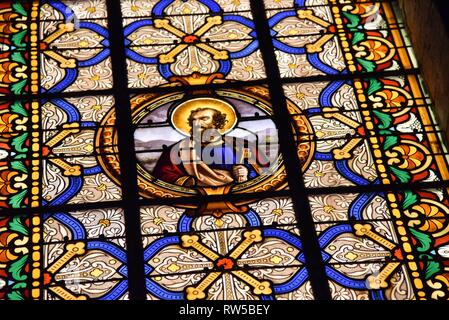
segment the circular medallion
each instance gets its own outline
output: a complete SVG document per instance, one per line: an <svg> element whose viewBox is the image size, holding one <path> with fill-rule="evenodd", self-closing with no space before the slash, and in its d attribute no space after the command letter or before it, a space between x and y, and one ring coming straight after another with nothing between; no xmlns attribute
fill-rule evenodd
<svg viewBox="0 0 449 320"><path fill-rule="evenodd" d="M287 186L286 175L282 157L279 152L277 130L272 118L273 110L270 102L268 89L260 86L237 89L221 89L210 92L187 93L181 92L162 94L146 94L133 97L131 103L133 124L135 128L134 142L136 149L139 193L143 197L149 198L160 197L179 197L205 193L204 189L225 188L227 193L250 193L282 189ZM105 117L101 127L97 130L95 142L98 148L102 151L98 158L99 163L110 178L120 184L120 163L118 153L118 133L114 126L116 118L115 110L111 110ZM174 160L172 156L179 149L191 144L192 121L202 121L217 129L225 143L214 145L208 149L202 146L197 153L203 152L199 164L186 161L183 157ZM309 137L314 132L311 125L298 107L292 101L287 101L289 111L292 115L292 134L297 137L297 153L304 173L312 160L315 146ZM202 161L206 149L214 155L229 156L232 162ZM250 166L246 161L244 167L236 162L236 158L253 159ZM237 177L243 173L243 180ZM232 146L228 147L227 142L232 142Z"/></svg>

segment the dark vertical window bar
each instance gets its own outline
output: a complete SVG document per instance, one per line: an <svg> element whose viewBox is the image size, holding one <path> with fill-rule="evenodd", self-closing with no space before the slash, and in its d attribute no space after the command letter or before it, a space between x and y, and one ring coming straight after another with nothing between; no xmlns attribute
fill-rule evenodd
<svg viewBox="0 0 449 320"><path fill-rule="evenodd" d="M129 298L132 300L146 300L144 264L139 209L138 203L139 197L138 193L136 160L134 144L131 109L128 88L126 59L124 55L125 50L120 1L114 0L107 1L108 9L108 21L110 36L110 43L112 63L114 87L114 93L117 118L118 143L120 160L123 198L126 230L127 256L129 288Z"/></svg>
<svg viewBox="0 0 449 320"><path fill-rule="evenodd" d="M296 145L291 126L286 124L291 123L291 116L288 111L280 74L271 37L267 18L264 6L261 0L251 0L251 7L266 70L269 88L271 95L274 114L273 119L278 127L279 133L280 149L283 157L288 179L289 185L301 235L302 242L308 273L315 299L320 300L331 300L331 296L317 235L311 213L306 189L303 182L300 159L297 156Z"/></svg>

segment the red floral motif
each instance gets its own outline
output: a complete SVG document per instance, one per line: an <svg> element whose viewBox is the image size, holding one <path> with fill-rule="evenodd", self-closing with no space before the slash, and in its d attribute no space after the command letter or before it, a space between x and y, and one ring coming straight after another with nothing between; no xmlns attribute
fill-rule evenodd
<svg viewBox="0 0 449 320"><path fill-rule="evenodd" d="M407 99L397 91L387 89L383 89L383 90L377 93L376 92L376 96L380 96L383 100L384 102L384 106L390 108L395 108L399 107L408 101L407 100Z"/></svg>
<svg viewBox="0 0 449 320"><path fill-rule="evenodd" d="M6 113L0 116L0 133L4 134L5 133L9 133L13 132L13 125L14 127L13 121L19 117L18 115ZM4 137L8 138L11 136L9 135L4 135Z"/></svg>
<svg viewBox="0 0 449 320"><path fill-rule="evenodd" d="M362 16L365 16L372 15L378 12L379 8L379 4L372 3L366 0L358 0L354 1L359 3L355 5L355 9L351 11L351 13ZM365 4L361 4L365 2L369 2Z"/></svg>
<svg viewBox="0 0 449 320"><path fill-rule="evenodd" d="M232 259L228 258L222 258L218 260L216 264L218 266L216 267L221 267L226 270L228 270L232 269L235 263Z"/></svg>
<svg viewBox="0 0 449 320"><path fill-rule="evenodd" d="M18 173L14 171L7 170L0 172L0 195L3 196L9 196L18 192L13 187L12 185L14 177L19 174Z"/></svg>
<svg viewBox="0 0 449 320"><path fill-rule="evenodd" d="M20 80L15 77L16 75L15 68L19 67L19 64L14 62L4 62L0 64L0 83L11 84L19 81Z"/></svg>
<svg viewBox="0 0 449 320"><path fill-rule="evenodd" d="M396 165L398 168L406 170L413 170L420 167L426 158L425 154L415 146L411 145L402 144L391 149L396 152L390 153L386 153L392 158L389 162L390 165Z"/></svg>
<svg viewBox="0 0 449 320"><path fill-rule="evenodd" d="M197 43L200 41L199 37L195 35L187 35L183 37L183 42L190 44Z"/></svg>
<svg viewBox="0 0 449 320"><path fill-rule="evenodd" d="M18 29L15 28L13 24L9 23L2 22L1 24L0 22L0 33L6 34L7 35L17 33ZM5 19L10 19L18 17L16 14L6 12L8 13L0 14L0 21L5 21ZM3 20L2 19L3 16Z"/></svg>
<svg viewBox="0 0 449 320"><path fill-rule="evenodd" d="M23 84L17 87L12 86L28 76L24 73L26 72L27 67L23 60L27 56L26 52L19 53L15 47L25 47L25 44L29 41L27 35L22 35L18 38L14 39L14 36L20 32L25 31L27 27L25 23L27 17L22 15L22 11L29 6L27 4L7 2L0 1L1 4L0 9L0 94L9 94L12 92L17 93L24 88Z"/></svg>
<svg viewBox="0 0 449 320"><path fill-rule="evenodd" d="M11 252L11 250L7 247L11 246L11 245L18 236L18 234L10 232L4 232L0 234L0 263L7 263L13 261L17 259L17 256Z"/></svg>
<svg viewBox="0 0 449 320"><path fill-rule="evenodd" d="M10 21L15 19L19 17L20 16L15 13L9 12L5 12L7 13L0 14L0 20L3 21Z"/></svg>
<svg viewBox="0 0 449 320"><path fill-rule="evenodd" d="M379 41L371 40L366 40L359 44L362 46L366 48L366 52L367 54L364 58L367 60L374 61L378 61L384 59L388 54L390 50L387 45Z"/></svg>
<svg viewBox="0 0 449 320"><path fill-rule="evenodd" d="M445 213L440 210L437 206L426 203L420 203L422 204L416 205L412 208L412 212L419 214L425 218L423 221L419 220L421 223L420 230L426 232L434 233L442 229L445 225L447 221Z"/></svg>

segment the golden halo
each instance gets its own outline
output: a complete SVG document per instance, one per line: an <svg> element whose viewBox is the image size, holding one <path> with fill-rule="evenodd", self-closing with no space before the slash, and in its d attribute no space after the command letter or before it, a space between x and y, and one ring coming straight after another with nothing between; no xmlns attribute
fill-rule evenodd
<svg viewBox="0 0 449 320"><path fill-rule="evenodd" d="M180 133L187 136L190 136L190 128L188 121L190 115L193 110L201 108L209 108L214 109L222 113L226 114L226 118L227 122L223 128L218 131L223 135L232 131L237 123L238 119L236 111L234 107L229 103L220 99L203 97L204 98L195 98L184 102L180 104L172 111L171 116L171 122L174 128Z"/></svg>

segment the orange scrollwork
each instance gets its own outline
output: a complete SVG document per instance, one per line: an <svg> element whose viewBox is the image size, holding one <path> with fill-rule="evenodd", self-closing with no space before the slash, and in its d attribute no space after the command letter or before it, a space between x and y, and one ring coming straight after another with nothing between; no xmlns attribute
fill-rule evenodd
<svg viewBox="0 0 449 320"><path fill-rule="evenodd" d="M404 213L411 219L408 226L415 227L419 226L419 230L425 232L431 233L435 237L441 236L447 234L447 218L449 215L449 208L443 204L431 199L423 199Z"/></svg>
<svg viewBox="0 0 449 320"><path fill-rule="evenodd" d="M354 50L359 51L354 55L358 58L362 58L366 60L374 62L377 64L381 64L386 62L390 60L395 56L396 51L393 46L388 40L375 36L368 36L366 40L359 43L358 45L354 46Z"/></svg>
<svg viewBox="0 0 449 320"><path fill-rule="evenodd" d="M430 166L431 162L431 158L426 155L430 154L426 147L416 142L407 140L403 140L399 145L393 147L388 151L384 152L389 159L388 161L388 165L396 167L400 169L409 171L414 174L421 172L425 170Z"/></svg>
<svg viewBox="0 0 449 320"><path fill-rule="evenodd" d="M373 107L377 109L387 109L382 112L390 112L397 117L410 112L410 108L414 103L413 99L410 94L402 88L391 86L384 86L382 90L376 92L368 98L373 102Z"/></svg>
<svg viewBox="0 0 449 320"><path fill-rule="evenodd" d="M0 83L7 85L9 85L17 82L21 79L25 79L27 74L23 73L26 71L27 67L19 64L15 62L7 61L3 61L5 62L0 63Z"/></svg>

